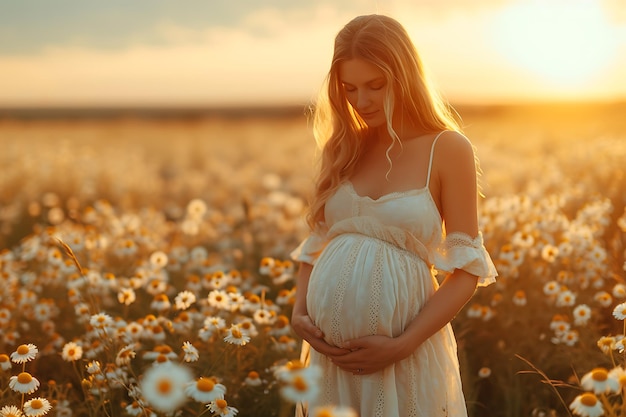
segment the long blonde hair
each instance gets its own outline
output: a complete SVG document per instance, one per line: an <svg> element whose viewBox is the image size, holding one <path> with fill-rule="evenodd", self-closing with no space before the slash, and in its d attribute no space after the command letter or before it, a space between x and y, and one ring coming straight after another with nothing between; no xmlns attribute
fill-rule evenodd
<svg viewBox="0 0 626 417"><path fill-rule="evenodd" d="M425 132L436 132L444 130L461 130L450 108L432 86L425 73L423 65L415 47L407 33L400 23L390 17L382 15L357 16L343 27L336 36L331 67L314 108L313 131L318 147L322 149L313 197L307 217L308 225L315 231L324 221L324 208L327 201L344 181L351 176L363 150L364 140L368 133L367 126L348 102L338 74L338 67L342 61L358 58L373 64L381 70L386 79L387 85L384 109L387 121L387 129L393 140L392 145L400 140L393 128L392 121L395 104L402 106L401 111L418 127ZM388 149L387 158L390 162Z"/></svg>

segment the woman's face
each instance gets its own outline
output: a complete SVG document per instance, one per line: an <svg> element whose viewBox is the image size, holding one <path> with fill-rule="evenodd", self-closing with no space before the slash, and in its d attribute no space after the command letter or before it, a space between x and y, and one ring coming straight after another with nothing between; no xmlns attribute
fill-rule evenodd
<svg viewBox="0 0 626 417"><path fill-rule="evenodd" d="M344 93L348 101L354 109L370 128L382 126L386 124L386 118L384 108L384 104L387 88L387 83L384 73L376 66L364 60L357 58L352 59L339 62L338 69L339 80L342 85Z"/></svg>

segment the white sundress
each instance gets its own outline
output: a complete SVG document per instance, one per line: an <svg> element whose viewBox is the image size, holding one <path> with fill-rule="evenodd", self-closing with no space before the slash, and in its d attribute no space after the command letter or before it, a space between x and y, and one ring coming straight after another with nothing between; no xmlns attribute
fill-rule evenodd
<svg viewBox="0 0 626 417"><path fill-rule="evenodd" d="M401 334L438 287L435 270L450 272L459 268L479 277L479 287L495 283L496 269L483 245L482 234L474 238L460 233L444 234L441 217L429 189L434 149L440 132L432 143L426 186L422 188L387 194L375 199L358 195L349 181L343 183L325 206L326 234L313 233L291 254L294 260L313 264L307 295L307 310L312 320L324 332L327 343L340 346L346 340L369 335L384 335L394 337ZM319 397L308 404L308 408L327 405L351 406L362 417L462 417L467 415L460 377L456 343L450 323L422 344L412 355L374 374L356 375L339 368L323 355L311 349L309 359L311 364L319 365L324 373ZM309 350L306 342L302 350Z"/></svg>

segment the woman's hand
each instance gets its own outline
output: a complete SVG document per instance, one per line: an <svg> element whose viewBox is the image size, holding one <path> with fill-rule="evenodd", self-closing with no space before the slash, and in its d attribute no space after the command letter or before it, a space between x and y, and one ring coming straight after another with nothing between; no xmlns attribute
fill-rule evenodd
<svg viewBox="0 0 626 417"><path fill-rule="evenodd" d="M328 343L324 340L324 333L315 325L307 314L294 314L292 316L291 325L296 334L309 343L311 347L321 354L331 357L340 357L351 352L349 349L336 347Z"/></svg>
<svg viewBox="0 0 626 417"><path fill-rule="evenodd" d="M351 352L343 355L331 355L331 359L335 365L346 371L359 375L370 374L379 371L392 364L399 361L409 355L404 350L398 340L391 337L379 335L372 335L351 340L344 343L343 347Z"/></svg>

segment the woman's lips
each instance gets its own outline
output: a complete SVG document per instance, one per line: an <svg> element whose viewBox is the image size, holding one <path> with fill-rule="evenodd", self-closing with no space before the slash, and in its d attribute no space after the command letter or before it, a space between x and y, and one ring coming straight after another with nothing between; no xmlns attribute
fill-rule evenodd
<svg viewBox="0 0 626 417"><path fill-rule="evenodd" d="M360 113L361 117L366 118L370 118L374 116L378 113L378 111L374 111L372 112L364 113Z"/></svg>

